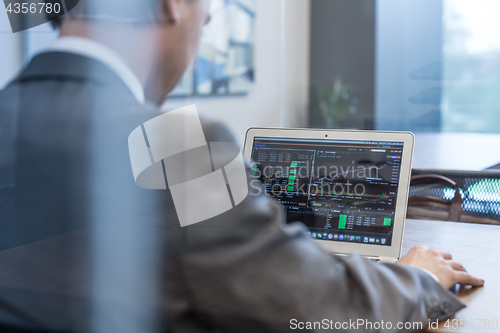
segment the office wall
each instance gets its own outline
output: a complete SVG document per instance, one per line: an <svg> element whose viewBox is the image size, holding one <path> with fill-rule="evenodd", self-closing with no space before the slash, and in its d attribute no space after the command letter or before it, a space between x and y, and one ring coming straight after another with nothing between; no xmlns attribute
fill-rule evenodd
<svg viewBox="0 0 500 333"><path fill-rule="evenodd" d="M285 75L284 77L285 89L284 110L285 108L284 125L287 127L306 127L308 123L309 93L310 29L310 20L311 0L285 0L286 4L285 43Z"/></svg>
<svg viewBox="0 0 500 333"><path fill-rule="evenodd" d="M280 22L281 0L257 0L257 6L255 46L255 83L253 89L247 96L237 97L212 97L177 99L169 99L163 106L163 110L171 110L192 103L196 104L201 115L206 117L224 122L234 134L238 143L242 144L246 130L253 126L271 126L276 127L280 125L280 83L284 83L284 106L285 110L284 125L292 127L301 127L306 125L308 98L308 76L310 0L285 0L285 52L284 56L285 72L284 81L280 82Z"/></svg>

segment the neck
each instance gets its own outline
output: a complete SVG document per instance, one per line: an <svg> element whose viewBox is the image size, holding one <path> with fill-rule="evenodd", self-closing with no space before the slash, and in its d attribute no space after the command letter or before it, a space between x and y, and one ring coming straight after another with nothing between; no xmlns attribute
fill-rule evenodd
<svg viewBox="0 0 500 333"><path fill-rule="evenodd" d="M155 57L158 53L156 40L159 38L153 27L149 25L134 25L110 23L95 23L89 24L87 21L71 19L72 20L64 20L61 28L60 37L79 37L89 39L104 45L118 54L129 68L138 78L145 90L145 94L147 99L156 103L160 103L157 91L152 90L150 82L154 81L153 77L158 74L155 70L156 61Z"/></svg>

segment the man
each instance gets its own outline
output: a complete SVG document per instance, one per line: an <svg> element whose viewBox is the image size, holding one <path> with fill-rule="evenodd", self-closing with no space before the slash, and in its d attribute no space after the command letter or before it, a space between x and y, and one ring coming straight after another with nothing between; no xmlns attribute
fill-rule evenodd
<svg viewBox="0 0 500 333"><path fill-rule="evenodd" d="M48 51L35 57L23 71L0 95L0 118L4 198L1 208L1 245L3 249L22 246L0 253L0 271L13 273L0 276L0 322L35 329L111 332L272 331L289 331L293 322L312 322L327 319L335 322L364 321L394 323L394 331L398 322L422 322L449 317L463 306L447 289L458 283L479 286L485 282L472 276L446 252L417 247L395 264L375 264L358 256L334 257L317 247L299 224L283 226L281 209L263 197L249 196L237 207L212 219L181 229L169 191L146 191L134 185L126 140L133 129L159 114L157 107L175 86L195 55L202 27L209 19L209 0L150 0L146 1L80 0L80 4L60 21L60 38ZM234 141L222 125L204 121L203 126L207 142Z"/></svg>

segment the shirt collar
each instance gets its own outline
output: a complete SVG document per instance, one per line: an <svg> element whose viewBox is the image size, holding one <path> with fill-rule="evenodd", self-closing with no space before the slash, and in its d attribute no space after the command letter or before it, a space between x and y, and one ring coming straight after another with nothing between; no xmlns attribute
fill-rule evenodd
<svg viewBox="0 0 500 333"><path fill-rule="evenodd" d="M145 98L143 87L136 75L132 72L119 55L109 48L96 42L85 38L77 37L62 37L58 39L50 46L48 51L55 51L71 53L86 56L97 60L105 64L119 76L131 91L139 103L144 104Z"/></svg>

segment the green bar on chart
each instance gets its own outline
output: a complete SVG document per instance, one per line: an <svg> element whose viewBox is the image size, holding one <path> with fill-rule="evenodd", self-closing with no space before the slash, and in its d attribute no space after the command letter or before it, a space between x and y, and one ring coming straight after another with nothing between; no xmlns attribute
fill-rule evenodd
<svg viewBox="0 0 500 333"><path fill-rule="evenodd" d="M338 229L345 229L346 227L346 223L347 215L341 215L340 214L339 219Z"/></svg>

